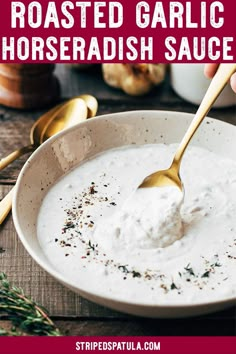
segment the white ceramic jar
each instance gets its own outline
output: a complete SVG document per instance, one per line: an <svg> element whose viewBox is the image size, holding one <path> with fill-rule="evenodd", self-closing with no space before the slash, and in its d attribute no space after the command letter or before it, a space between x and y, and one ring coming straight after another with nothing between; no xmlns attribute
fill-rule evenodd
<svg viewBox="0 0 236 354"><path fill-rule="evenodd" d="M171 64L171 83L172 87L176 93L184 99L192 103L199 105L211 81L205 77L204 72L204 64ZM218 98L213 107L217 108L231 106L236 104L236 95L228 84Z"/></svg>

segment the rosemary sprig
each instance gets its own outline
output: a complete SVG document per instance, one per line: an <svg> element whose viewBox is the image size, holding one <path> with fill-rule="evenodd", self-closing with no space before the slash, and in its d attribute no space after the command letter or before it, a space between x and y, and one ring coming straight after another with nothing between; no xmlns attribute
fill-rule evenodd
<svg viewBox="0 0 236 354"><path fill-rule="evenodd" d="M60 336L61 334L52 321L49 317L46 310L41 307L28 297L24 295L24 293L22 289L11 285L8 280L6 275L4 273L0 273L0 316L6 316L11 322L13 327L10 331L6 331L0 328L0 336L5 336L9 335L16 336L28 334L32 335L43 336Z"/></svg>

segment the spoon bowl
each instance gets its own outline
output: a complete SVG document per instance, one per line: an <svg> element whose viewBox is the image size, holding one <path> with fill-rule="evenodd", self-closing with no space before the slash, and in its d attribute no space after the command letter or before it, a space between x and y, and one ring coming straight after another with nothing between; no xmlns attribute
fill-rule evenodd
<svg viewBox="0 0 236 354"><path fill-rule="evenodd" d="M196 131L214 103L219 95L222 91L228 82L231 76L236 70L236 64L220 64L216 73L212 80L210 85L198 109L194 118L191 123L180 144L175 154L173 161L171 165L168 169L155 172L145 178L138 188L157 187L176 186L183 192L183 184L179 172L182 158L187 147Z"/></svg>
<svg viewBox="0 0 236 354"><path fill-rule="evenodd" d="M183 193L184 189L183 184L180 177L178 165L172 163L171 167L165 170L162 170L155 172L147 177L146 177L142 183L139 187L140 188L155 187L162 187L173 186L178 187Z"/></svg>
<svg viewBox="0 0 236 354"><path fill-rule="evenodd" d="M42 144L45 141L52 136L61 131L87 119L88 113L88 109L86 103L83 99L77 97L70 100L61 106L44 125L41 130L39 129L37 133L37 141L38 145ZM33 135L36 135L34 131Z"/></svg>
<svg viewBox="0 0 236 354"><path fill-rule="evenodd" d="M91 95L85 94L73 98L64 104L59 109L44 126L40 132L39 141L40 145L50 137L63 130L73 126L82 121L95 116L97 112L98 107L98 103L95 97Z"/></svg>
<svg viewBox="0 0 236 354"><path fill-rule="evenodd" d="M86 103L88 112L87 113L87 118L90 118L95 116L97 112L98 108L98 103L97 99L93 96L88 94L83 94L77 97L81 98Z"/></svg>

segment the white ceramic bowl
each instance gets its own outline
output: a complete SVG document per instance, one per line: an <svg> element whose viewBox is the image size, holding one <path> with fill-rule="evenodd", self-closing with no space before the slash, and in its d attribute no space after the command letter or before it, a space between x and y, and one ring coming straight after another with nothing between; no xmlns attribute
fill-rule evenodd
<svg viewBox="0 0 236 354"><path fill-rule="evenodd" d="M90 300L113 309L132 314L150 317L183 317L207 313L222 309L235 303L235 298L226 299L222 301L201 303L192 305L175 305L171 306L139 304L139 303L119 301L103 296L97 293L91 293L84 287L79 287L68 281L60 272L56 271L45 256L38 242L36 229L37 217L42 200L49 189L60 177L82 161L104 150L133 143L141 144L152 143L179 143L194 115L183 113L159 111L133 111L107 115L91 119L53 137L41 146L30 158L25 165L18 179L13 204L13 217L17 232L24 246L35 261L51 275L66 286ZM236 159L236 127L210 118L206 118L193 140L194 145L199 145L220 154Z"/></svg>

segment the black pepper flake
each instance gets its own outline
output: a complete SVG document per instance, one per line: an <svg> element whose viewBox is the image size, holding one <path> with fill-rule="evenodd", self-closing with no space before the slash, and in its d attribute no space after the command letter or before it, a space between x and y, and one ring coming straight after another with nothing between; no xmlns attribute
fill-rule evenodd
<svg viewBox="0 0 236 354"><path fill-rule="evenodd" d="M147 273L148 274L145 274L144 278L147 280L151 280L152 279L151 275Z"/></svg>
<svg viewBox="0 0 236 354"><path fill-rule="evenodd" d="M1 247L0 248L0 254L5 253L6 250Z"/></svg>
<svg viewBox="0 0 236 354"><path fill-rule="evenodd" d="M114 202L111 202L110 205L114 206L118 205Z"/></svg>
<svg viewBox="0 0 236 354"><path fill-rule="evenodd" d="M67 221L65 224L65 228L64 226L65 229L74 228L75 226L73 222L71 221Z"/></svg>
<svg viewBox="0 0 236 354"><path fill-rule="evenodd" d="M172 290L178 289L174 282L173 281L170 287L171 291Z"/></svg>
<svg viewBox="0 0 236 354"><path fill-rule="evenodd" d="M168 291L167 286L165 284L161 284L160 286L166 293Z"/></svg>
<svg viewBox="0 0 236 354"><path fill-rule="evenodd" d="M95 192L95 187L93 186L91 186L89 190L89 193L92 195L96 193L98 192L96 190Z"/></svg>
<svg viewBox="0 0 236 354"><path fill-rule="evenodd" d="M132 274L133 278L141 278L141 273L140 273L136 271L132 271Z"/></svg>
<svg viewBox="0 0 236 354"><path fill-rule="evenodd" d="M55 238L55 242L58 242L58 238Z"/></svg>

